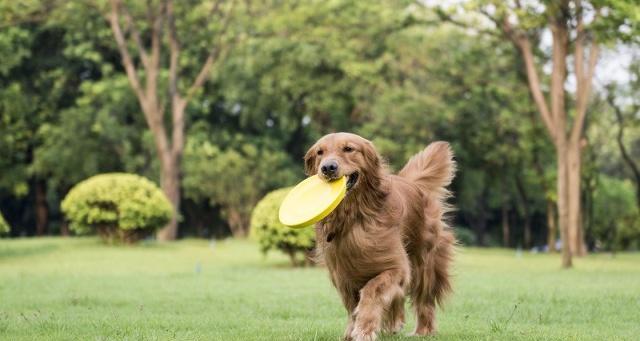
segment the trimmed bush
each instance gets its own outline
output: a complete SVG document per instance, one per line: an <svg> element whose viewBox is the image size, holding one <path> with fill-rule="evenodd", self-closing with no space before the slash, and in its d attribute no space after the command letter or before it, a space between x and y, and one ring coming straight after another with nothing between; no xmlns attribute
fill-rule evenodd
<svg viewBox="0 0 640 341"><path fill-rule="evenodd" d="M6 234L9 233L10 229L10 227L4 218L1 212L0 213L0 235Z"/></svg>
<svg viewBox="0 0 640 341"><path fill-rule="evenodd" d="M273 191L267 194L255 207L252 212L250 228L251 237L257 240L261 247L262 252L266 254L269 251L275 249L282 251L290 257L292 265L296 266L305 264L309 265L312 264L310 253L315 244L315 233L313 227L309 227L292 229L280 223L278 217L278 211L280 205L291 188L289 187ZM305 257L301 260L299 256L301 254Z"/></svg>
<svg viewBox="0 0 640 341"><path fill-rule="evenodd" d="M100 235L107 242L119 241L127 243L132 243L151 234L155 230L168 223L173 213L172 206L164 194L154 183L143 177L134 174L118 173L110 173L95 176L81 182L72 188L61 204L62 210L70 222L70 229L77 233L87 233L94 232Z"/></svg>

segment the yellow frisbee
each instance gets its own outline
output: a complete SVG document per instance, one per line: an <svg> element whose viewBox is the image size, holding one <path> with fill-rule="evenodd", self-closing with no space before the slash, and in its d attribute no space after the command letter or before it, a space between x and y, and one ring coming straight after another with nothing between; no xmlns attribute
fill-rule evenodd
<svg viewBox="0 0 640 341"><path fill-rule="evenodd" d="M287 226L295 228L305 227L318 222L330 214L344 198L346 193L346 176L330 182L326 182L316 175L306 179L294 187L287 195L280 206L279 213L279 219L281 223Z"/></svg>

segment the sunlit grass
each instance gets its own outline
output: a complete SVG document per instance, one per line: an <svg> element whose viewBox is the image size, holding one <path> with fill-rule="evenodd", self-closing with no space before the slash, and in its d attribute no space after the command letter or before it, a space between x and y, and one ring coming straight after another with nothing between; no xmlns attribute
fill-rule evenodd
<svg viewBox="0 0 640 341"><path fill-rule="evenodd" d="M15 340L51 339L98 340L338 340L347 318L323 268L290 269L285 257L273 253L264 259L256 245L248 241L217 241L188 240L169 244L144 244L136 247L124 246L108 247L91 238L66 239L47 238L23 240L0 240L0 339ZM493 340L498 339L567 340L637 339L640 332L640 254L597 255L577 260L574 270L560 270L558 256L523 254L519 256L512 250L460 249L455 266L456 292L439 316L439 335L434 340ZM408 333L413 324L411 320L402 333ZM397 336L381 338L385 340L402 339Z"/></svg>

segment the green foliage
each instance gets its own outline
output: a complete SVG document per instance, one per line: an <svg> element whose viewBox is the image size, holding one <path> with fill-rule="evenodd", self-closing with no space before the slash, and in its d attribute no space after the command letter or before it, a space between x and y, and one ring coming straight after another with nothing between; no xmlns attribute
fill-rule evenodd
<svg viewBox="0 0 640 341"><path fill-rule="evenodd" d="M145 125L143 118L137 112L137 104L129 89L125 76L113 76L97 81L85 81L80 88L80 93L73 107L60 111L55 120L41 124L37 132L40 143L34 152L34 159L30 168L33 172L47 177L52 187L69 187L81 180L96 174L122 170L133 173L154 174L152 167L146 167L153 152L147 137L143 132ZM93 155L88 159L86 155Z"/></svg>
<svg viewBox="0 0 640 341"><path fill-rule="evenodd" d="M211 204L220 206L234 235L245 236L248 230L251 210L260 198L268 191L298 181L295 168L287 154L280 150L272 141L265 139L252 139L238 134L230 135L225 134L211 138L207 133L197 132L191 134L185 149L183 165L183 186L185 193L185 197L195 200L208 200Z"/></svg>
<svg viewBox="0 0 640 341"><path fill-rule="evenodd" d="M640 213L636 205L633 186L628 180L621 180L609 177L605 175L601 175L594 196L594 208L593 215L594 235L604 248L611 250L618 250L631 248L636 249L640 248Z"/></svg>
<svg viewBox="0 0 640 341"><path fill-rule="evenodd" d="M109 239L118 238L125 242L134 241L142 234L150 232L161 227L169 221L173 213L171 204L161 190L152 182L137 175L121 173L111 173L94 176L77 184L68 194L63 201L61 206L62 210L70 222L70 228L77 233L83 233L91 231L97 232L103 237Z"/></svg>
<svg viewBox="0 0 640 341"><path fill-rule="evenodd" d="M293 265L297 265L296 254L303 253L306 258L306 253L313 248L315 241L315 234L312 226L294 229L281 224L278 217L278 213L280 205L291 188L289 187L276 190L269 193L257 204L253 210L251 217L251 237L259 242L262 251L266 253L270 250L277 249L289 255Z"/></svg>
<svg viewBox="0 0 640 341"><path fill-rule="evenodd" d="M456 235L456 240L462 245L470 246L475 244L475 237L474 232L470 230L465 228L455 228L454 231L455 237Z"/></svg>
<svg viewBox="0 0 640 341"><path fill-rule="evenodd" d="M0 235L8 233L10 231L10 227L4 218L1 212L0 213Z"/></svg>

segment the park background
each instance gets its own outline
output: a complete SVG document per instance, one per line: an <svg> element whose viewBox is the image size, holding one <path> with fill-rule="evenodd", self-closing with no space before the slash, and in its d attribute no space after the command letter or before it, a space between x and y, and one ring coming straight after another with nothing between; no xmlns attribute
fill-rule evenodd
<svg viewBox="0 0 640 341"><path fill-rule="evenodd" d="M640 243L640 5L631 0L567 1L279 1L109 1L1 0L0 5L0 214L0 331L17 338L126 338L319 339L339 337L343 314L321 269L290 269L284 266L309 264L308 252L313 246L312 229L290 230L278 224L273 215L284 189L304 179L302 158L309 145L327 132L350 131L371 139L394 171L433 140L449 141L459 166L453 185L451 224L461 243L457 287L450 314L442 313L443 338L624 338L637 334ZM104 208L99 225L83 216L81 204L64 209L63 200L81 181L105 173L133 173L148 179L122 180L122 186L157 186L162 192L139 219L126 226L109 209L132 197L127 191ZM142 230L140 236L104 233L104 228ZM304 303L297 307L283 307L280 299L292 295ZM114 183L106 182L79 201L89 202L97 189L107 194ZM162 313L167 309L185 313L179 319ZM157 289L159 296L145 291L145 286ZM265 259L260 252L278 248ZM197 314L217 310L203 320ZM243 320L256 312L265 316Z"/></svg>

